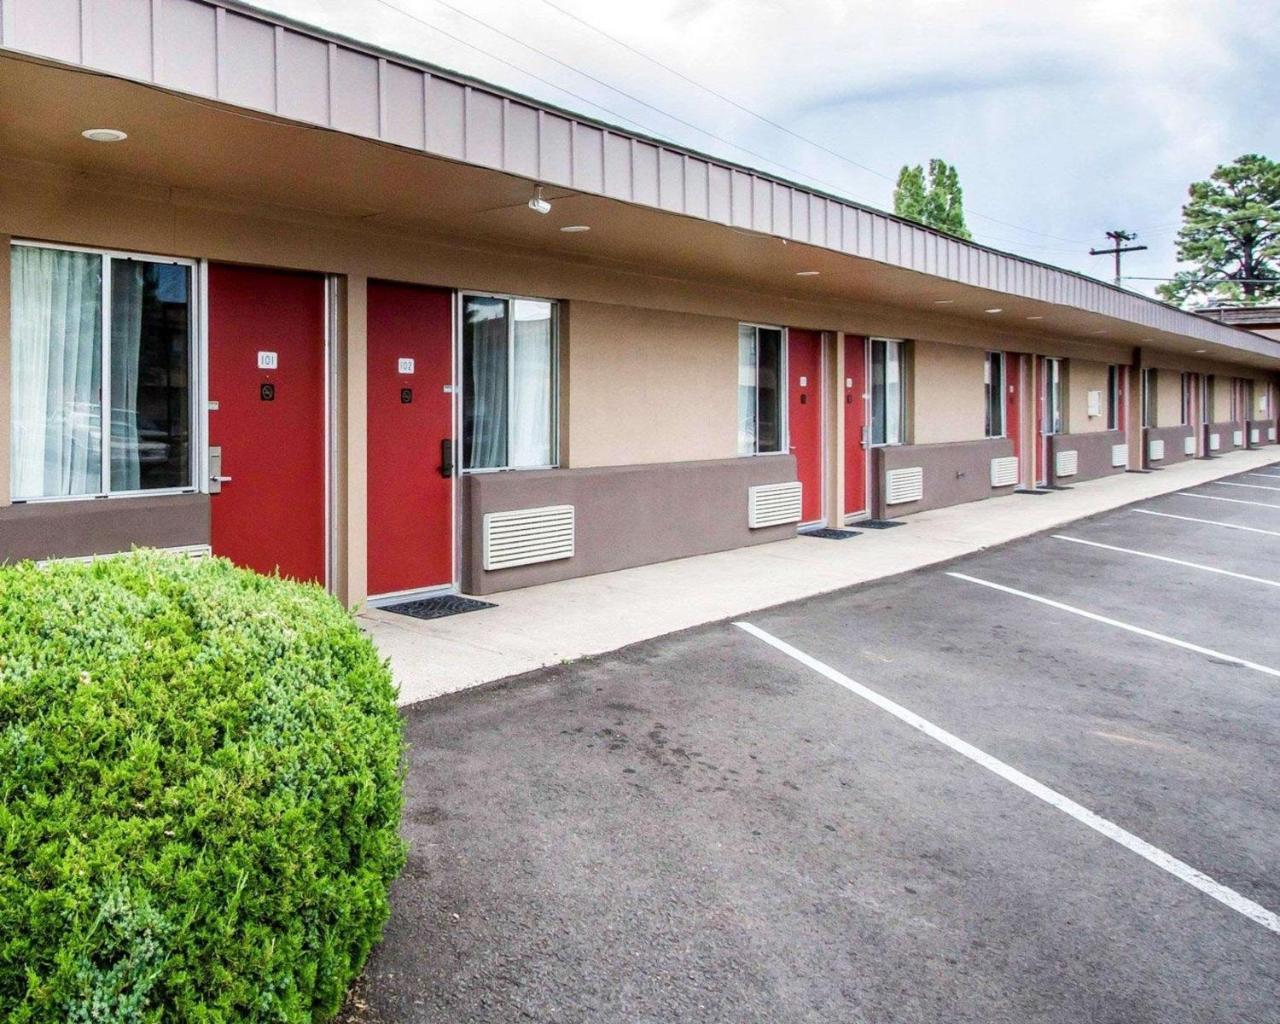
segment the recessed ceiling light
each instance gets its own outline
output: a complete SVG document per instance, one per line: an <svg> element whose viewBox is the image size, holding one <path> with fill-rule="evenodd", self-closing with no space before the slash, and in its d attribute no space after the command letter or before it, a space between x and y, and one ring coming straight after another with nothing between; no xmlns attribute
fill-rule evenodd
<svg viewBox="0 0 1280 1024"><path fill-rule="evenodd" d="M984 310L988 314L998 314L1003 312L1003 309L998 307L995 307Z"/></svg>
<svg viewBox="0 0 1280 1024"><path fill-rule="evenodd" d="M91 128L85 130L81 133L83 137L91 141L100 142L118 142L127 139L127 133L120 130L108 128Z"/></svg>
<svg viewBox="0 0 1280 1024"><path fill-rule="evenodd" d="M1025 318L1028 320L1036 321L1044 319L1043 315L1029 315Z"/></svg>
<svg viewBox="0 0 1280 1024"><path fill-rule="evenodd" d="M936 304L954 304L955 300L953 299L938 299L933 301Z"/></svg>
<svg viewBox="0 0 1280 1024"><path fill-rule="evenodd" d="M1194 354L1204 354L1208 351L1204 349L1198 349L1200 350L1195 350Z"/></svg>
<svg viewBox="0 0 1280 1024"><path fill-rule="evenodd" d="M586 225L568 225L566 226L562 226L559 230L565 233L579 233L586 232L591 230L590 226Z"/></svg>
<svg viewBox="0 0 1280 1024"><path fill-rule="evenodd" d="M1100 329L1090 332L1094 335L1102 335L1107 333L1107 329Z"/></svg>
<svg viewBox="0 0 1280 1024"><path fill-rule="evenodd" d="M820 271L814 270L797 271L795 276L818 276L820 273Z"/></svg>

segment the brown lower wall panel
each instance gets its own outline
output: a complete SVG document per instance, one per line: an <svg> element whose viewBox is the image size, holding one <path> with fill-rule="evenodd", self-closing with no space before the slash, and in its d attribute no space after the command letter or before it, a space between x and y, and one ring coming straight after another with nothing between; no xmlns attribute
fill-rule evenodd
<svg viewBox="0 0 1280 1024"><path fill-rule="evenodd" d="M1194 429L1190 424L1167 427L1144 427L1143 450L1144 465L1157 468L1194 458L1185 452L1185 439L1194 436ZM1164 458L1155 462L1150 456L1150 446L1152 440L1164 440ZM1229 435L1223 445L1230 441Z"/></svg>
<svg viewBox="0 0 1280 1024"><path fill-rule="evenodd" d="M931 509L969 502L1012 492L1016 485L995 488L991 484L991 462L993 458L1013 456L1012 440L1005 438L992 438L969 442L884 447L874 449L874 478L877 482L876 515L881 518L902 516ZM923 469L923 500L914 502L885 505L885 474L892 469L919 467Z"/></svg>
<svg viewBox="0 0 1280 1024"><path fill-rule="evenodd" d="M1243 447L1243 443L1237 446L1234 442L1234 435L1239 431L1242 435L1242 441L1247 441L1248 434L1245 432L1243 423L1231 421L1223 421L1210 424L1207 430L1208 435L1218 434L1220 439L1220 446L1217 450L1218 453L1232 450L1238 447ZM1211 450L1209 454L1215 454Z"/></svg>
<svg viewBox="0 0 1280 1024"><path fill-rule="evenodd" d="M0 508L0 562L104 554L126 551L136 546L169 547L210 544L209 498L205 494L155 497L137 497L59 502L30 502Z"/></svg>
<svg viewBox="0 0 1280 1024"><path fill-rule="evenodd" d="M464 527L462 534L463 590L472 594L484 594L794 537L794 524L753 530L748 528L748 487L796 480L796 460L790 455L772 456L633 466L474 474L463 480ZM483 570L483 518L486 513L564 504L575 506L575 555L571 558L493 571Z"/></svg>
<svg viewBox="0 0 1280 1024"><path fill-rule="evenodd" d="M1082 481L1125 472L1126 466L1113 466L1112 454L1114 446L1126 443L1125 431L1116 430L1086 433L1051 435L1050 440L1050 460L1049 469L1052 474L1056 466L1058 452L1076 451L1078 458L1078 472L1072 476L1064 477L1059 482L1055 472L1053 482L1068 485L1074 481Z"/></svg>

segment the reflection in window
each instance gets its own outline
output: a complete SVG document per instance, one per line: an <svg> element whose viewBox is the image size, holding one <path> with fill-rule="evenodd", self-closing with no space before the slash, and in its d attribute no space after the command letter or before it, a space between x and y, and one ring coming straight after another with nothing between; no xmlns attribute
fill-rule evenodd
<svg viewBox="0 0 1280 1024"><path fill-rule="evenodd" d="M739 325L738 391L739 408L738 453L745 455L781 452L783 443L783 331L778 328Z"/></svg>
<svg viewBox="0 0 1280 1024"><path fill-rule="evenodd" d="M905 402L904 344L900 341L872 337L871 342L871 444L876 445L904 444Z"/></svg>

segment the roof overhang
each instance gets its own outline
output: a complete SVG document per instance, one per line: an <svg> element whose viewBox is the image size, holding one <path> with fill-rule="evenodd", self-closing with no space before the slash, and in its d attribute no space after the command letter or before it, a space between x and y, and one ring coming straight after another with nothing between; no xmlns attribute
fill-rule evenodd
<svg viewBox="0 0 1280 1024"><path fill-rule="evenodd" d="M0 73L0 96L22 96L22 102L0 104L0 154L8 161L34 161L82 174L145 182L184 193L191 202L235 199L355 221L363 225L447 237L821 303L882 307L908 321L927 319L1000 328L1012 337L1065 337L1115 346L1149 347L1274 369L1280 368L1280 344L1073 273L979 246L749 170L637 136L397 57L269 18L247 7L190 0L103 0L50 4L42 0L0 0ZM86 143L79 131L100 124L127 128L130 141L115 146ZM526 206L534 182L544 183L554 211L541 217ZM563 234L568 224L588 224L588 233Z"/></svg>

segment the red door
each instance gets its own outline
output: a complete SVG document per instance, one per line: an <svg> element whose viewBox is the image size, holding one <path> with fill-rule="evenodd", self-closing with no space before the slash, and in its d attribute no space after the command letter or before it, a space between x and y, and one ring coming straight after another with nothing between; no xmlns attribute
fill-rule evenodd
<svg viewBox="0 0 1280 1024"><path fill-rule="evenodd" d="M844 515L850 516L867 513L867 451L865 433L866 425L867 361L866 338L846 335L844 359L844 435L845 439L844 466Z"/></svg>
<svg viewBox="0 0 1280 1024"><path fill-rule="evenodd" d="M382 282L368 283L367 473L368 593L381 595L451 584L453 580L452 481L444 467L451 465L452 383L452 297L449 291Z"/></svg>
<svg viewBox="0 0 1280 1024"><path fill-rule="evenodd" d="M1022 356L1008 352L1005 356L1005 424L1006 436L1011 440L1014 456L1019 459L1019 478L1023 479L1021 456L1023 447L1021 406L1022 396Z"/></svg>
<svg viewBox="0 0 1280 1024"><path fill-rule="evenodd" d="M210 472L223 478L220 491L211 495L211 539L214 553L265 574L278 568L282 575L304 580L325 581L325 286L320 276L264 269L211 265L208 272L209 318L208 364Z"/></svg>
<svg viewBox="0 0 1280 1024"><path fill-rule="evenodd" d="M821 521L823 512L822 479L823 475L821 378L822 338L820 333L808 330L788 329L789 414L789 439L791 451L796 458L798 478L802 485L802 520L806 523Z"/></svg>

